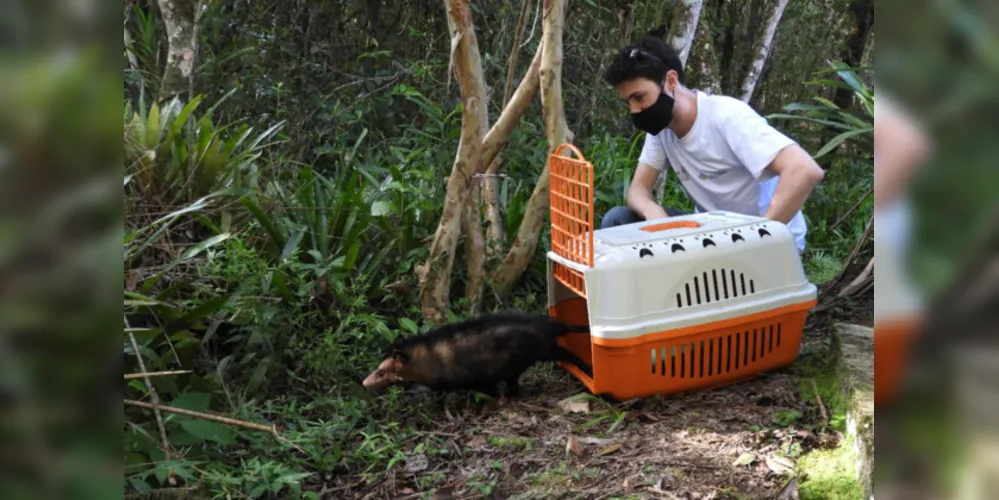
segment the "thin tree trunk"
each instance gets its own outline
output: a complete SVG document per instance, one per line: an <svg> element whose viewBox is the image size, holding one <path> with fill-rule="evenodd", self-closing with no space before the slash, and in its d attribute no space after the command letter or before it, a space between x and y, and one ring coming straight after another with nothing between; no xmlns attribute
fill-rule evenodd
<svg viewBox="0 0 999 500"><path fill-rule="evenodd" d="M735 51L738 30L739 10L740 2L736 0L725 0L725 9L718 9L724 13L718 16L715 21L724 25L724 32L715 51L716 55L715 74L720 76L717 82L718 92L732 88L732 76L738 67ZM696 38L700 39L702 35L700 27ZM724 18L724 22L720 21Z"/></svg>
<svg viewBox="0 0 999 500"><path fill-rule="evenodd" d="M852 15L853 26L845 42L845 46L841 53L840 57L843 62L852 66L860 65L864 55L864 51L870 30L874 27L874 0L853 0L848 7ZM848 109L852 107L854 100L854 93L846 89L837 88L833 102L842 109Z"/></svg>
<svg viewBox="0 0 999 500"><path fill-rule="evenodd" d="M466 285L466 307L469 315L477 315L480 309L484 287L486 254L485 249L485 242L482 231L482 226L480 220L480 195L479 182L474 182L482 179L478 177L474 179L466 201L466 208L463 213L462 227L465 234L465 245L468 268L468 273Z"/></svg>
<svg viewBox="0 0 999 500"><path fill-rule="evenodd" d="M484 208L487 222L486 237L489 243L486 249L486 258L490 260L495 259L502 251L505 239L505 233L499 201L499 183L498 171L500 171L502 160L498 154L490 162L485 174L482 192L482 197L485 201ZM515 37L511 45L507 75L501 109L505 109L510 101L518 56L520 51L520 45L526 23L527 11L531 0L524 0L518 19Z"/></svg>
<svg viewBox="0 0 999 500"><path fill-rule="evenodd" d="M865 47L863 51L863 56L860 62L860 66L873 66L874 32L873 26L868 35L867 41L865 43Z"/></svg>
<svg viewBox="0 0 999 500"><path fill-rule="evenodd" d="M168 99L189 92L193 85L194 71L196 64L197 45L196 26L197 10L200 3L198 0L159 0L159 5L165 26L168 43L168 53L163 77L160 90L160 99Z"/></svg>
<svg viewBox="0 0 999 500"><path fill-rule="evenodd" d="M721 90L721 84L719 78L718 62L714 46L706 20L702 19L698 23L694 40L694 46L691 54L687 74L691 73L690 68L699 78L699 88L710 94L719 94Z"/></svg>
<svg viewBox="0 0 999 500"><path fill-rule="evenodd" d="M416 271L420 284L420 301L425 317L432 322L440 321L449 304L448 296L455 251L466 201L473 176L479 169L486 126L486 116L485 87L481 61L471 15L471 8L466 0L444 0L452 42L452 59L462 98L462 129L458 154L447 183L444 207L426 262L418 267Z"/></svg>
<svg viewBox="0 0 999 500"><path fill-rule="evenodd" d="M671 35L669 41L670 45L678 52L681 63L685 68L699 24L700 16L703 5L703 0L680 0L676 5L673 15L673 24L669 31ZM661 203L664 197L668 169L664 169L658 174L653 190L654 200ZM712 43L709 38L708 43Z"/></svg>
<svg viewBox="0 0 999 500"><path fill-rule="evenodd" d="M505 145L513 128L519 121L524 111L537 94L539 86L539 72L543 43L538 48L530 66L510 100L506 105L501 115L487 135L484 141L482 162L489 165L485 178L487 183L484 192L486 219L488 224L487 233L487 250L491 259L502 254L506 237L500 206L498 193L499 189L498 175L502 167L497 155Z"/></svg>
<svg viewBox="0 0 999 500"><path fill-rule="evenodd" d="M566 0L544 0L543 13L542 55L540 68L541 98L550 154L556 147L572 140L572 134L567 125L564 113L561 80L563 53L562 35L565 16ZM546 154L545 164L528 204L517 235L504 261L494 276L497 296L502 298L508 295L527 267L536 250L541 231L549 206L549 167Z"/></svg>
<svg viewBox="0 0 999 500"><path fill-rule="evenodd" d="M672 47L678 52L681 62L685 66L692 47L695 34L699 23L700 15L703 5L703 0L681 0L677 2L673 15L673 25L670 29L671 36L669 42Z"/></svg>
<svg viewBox="0 0 999 500"><path fill-rule="evenodd" d="M511 46L511 51L508 60L508 68L507 77L504 89L504 96L501 108L505 107L510 98L510 94L512 90L513 77L515 73L517 60L520 50L520 44L525 25L526 14L530 1L524 0L522 7L517 23L517 27L515 36Z"/></svg>
<svg viewBox="0 0 999 500"><path fill-rule="evenodd" d="M748 71L741 87L741 101L749 103L763 70L764 65L771 51L773 39L788 2L788 0L776 0L776 2L767 2L768 11L766 16L767 20L766 28L755 41L753 45L755 56L749 66Z"/></svg>
<svg viewBox="0 0 999 500"><path fill-rule="evenodd" d="M636 0L619 0L615 6L615 16L618 22L619 42L622 45L627 44L630 39L635 25L636 7Z"/></svg>

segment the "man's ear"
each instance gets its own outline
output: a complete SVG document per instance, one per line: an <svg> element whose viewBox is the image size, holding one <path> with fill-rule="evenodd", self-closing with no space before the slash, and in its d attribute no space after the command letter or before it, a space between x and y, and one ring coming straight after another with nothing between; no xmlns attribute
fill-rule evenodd
<svg viewBox="0 0 999 500"><path fill-rule="evenodd" d="M668 70L666 74L666 86L668 87L672 86L674 93L676 88L678 85L678 73L674 70Z"/></svg>

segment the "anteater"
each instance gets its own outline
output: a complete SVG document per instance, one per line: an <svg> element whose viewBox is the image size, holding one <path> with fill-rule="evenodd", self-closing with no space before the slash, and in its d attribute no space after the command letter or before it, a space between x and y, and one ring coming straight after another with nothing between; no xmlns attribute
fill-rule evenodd
<svg viewBox="0 0 999 500"><path fill-rule="evenodd" d="M423 385L431 389L446 391L469 389L496 396L499 382L505 383L507 396L517 396L519 392L519 377L529 368L538 362L563 361L571 363L585 371L590 369L578 357L557 344L557 338L569 333L589 333L589 326L567 324L545 316L507 312L483 315L469 320L440 326L423 335L398 340L390 347L384 360L363 382L363 386L374 391L395 383Z"/></svg>

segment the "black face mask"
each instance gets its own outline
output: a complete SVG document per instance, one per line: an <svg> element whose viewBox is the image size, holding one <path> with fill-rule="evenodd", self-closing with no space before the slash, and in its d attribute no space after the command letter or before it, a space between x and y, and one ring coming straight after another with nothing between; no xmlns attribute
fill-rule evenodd
<svg viewBox="0 0 999 500"><path fill-rule="evenodd" d="M633 123L637 128L646 132L652 135L657 135L671 123L673 116L674 99L668 95L661 91L657 101L651 106L637 113L631 113Z"/></svg>

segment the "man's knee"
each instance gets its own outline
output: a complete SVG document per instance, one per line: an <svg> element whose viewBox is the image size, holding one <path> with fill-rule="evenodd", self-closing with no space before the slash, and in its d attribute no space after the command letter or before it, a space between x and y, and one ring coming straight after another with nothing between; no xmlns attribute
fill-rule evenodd
<svg viewBox="0 0 999 500"><path fill-rule="evenodd" d="M627 206L616 206L609 210L602 218L600 228L604 229L622 225L629 224L641 221L641 217Z"/></svg>

